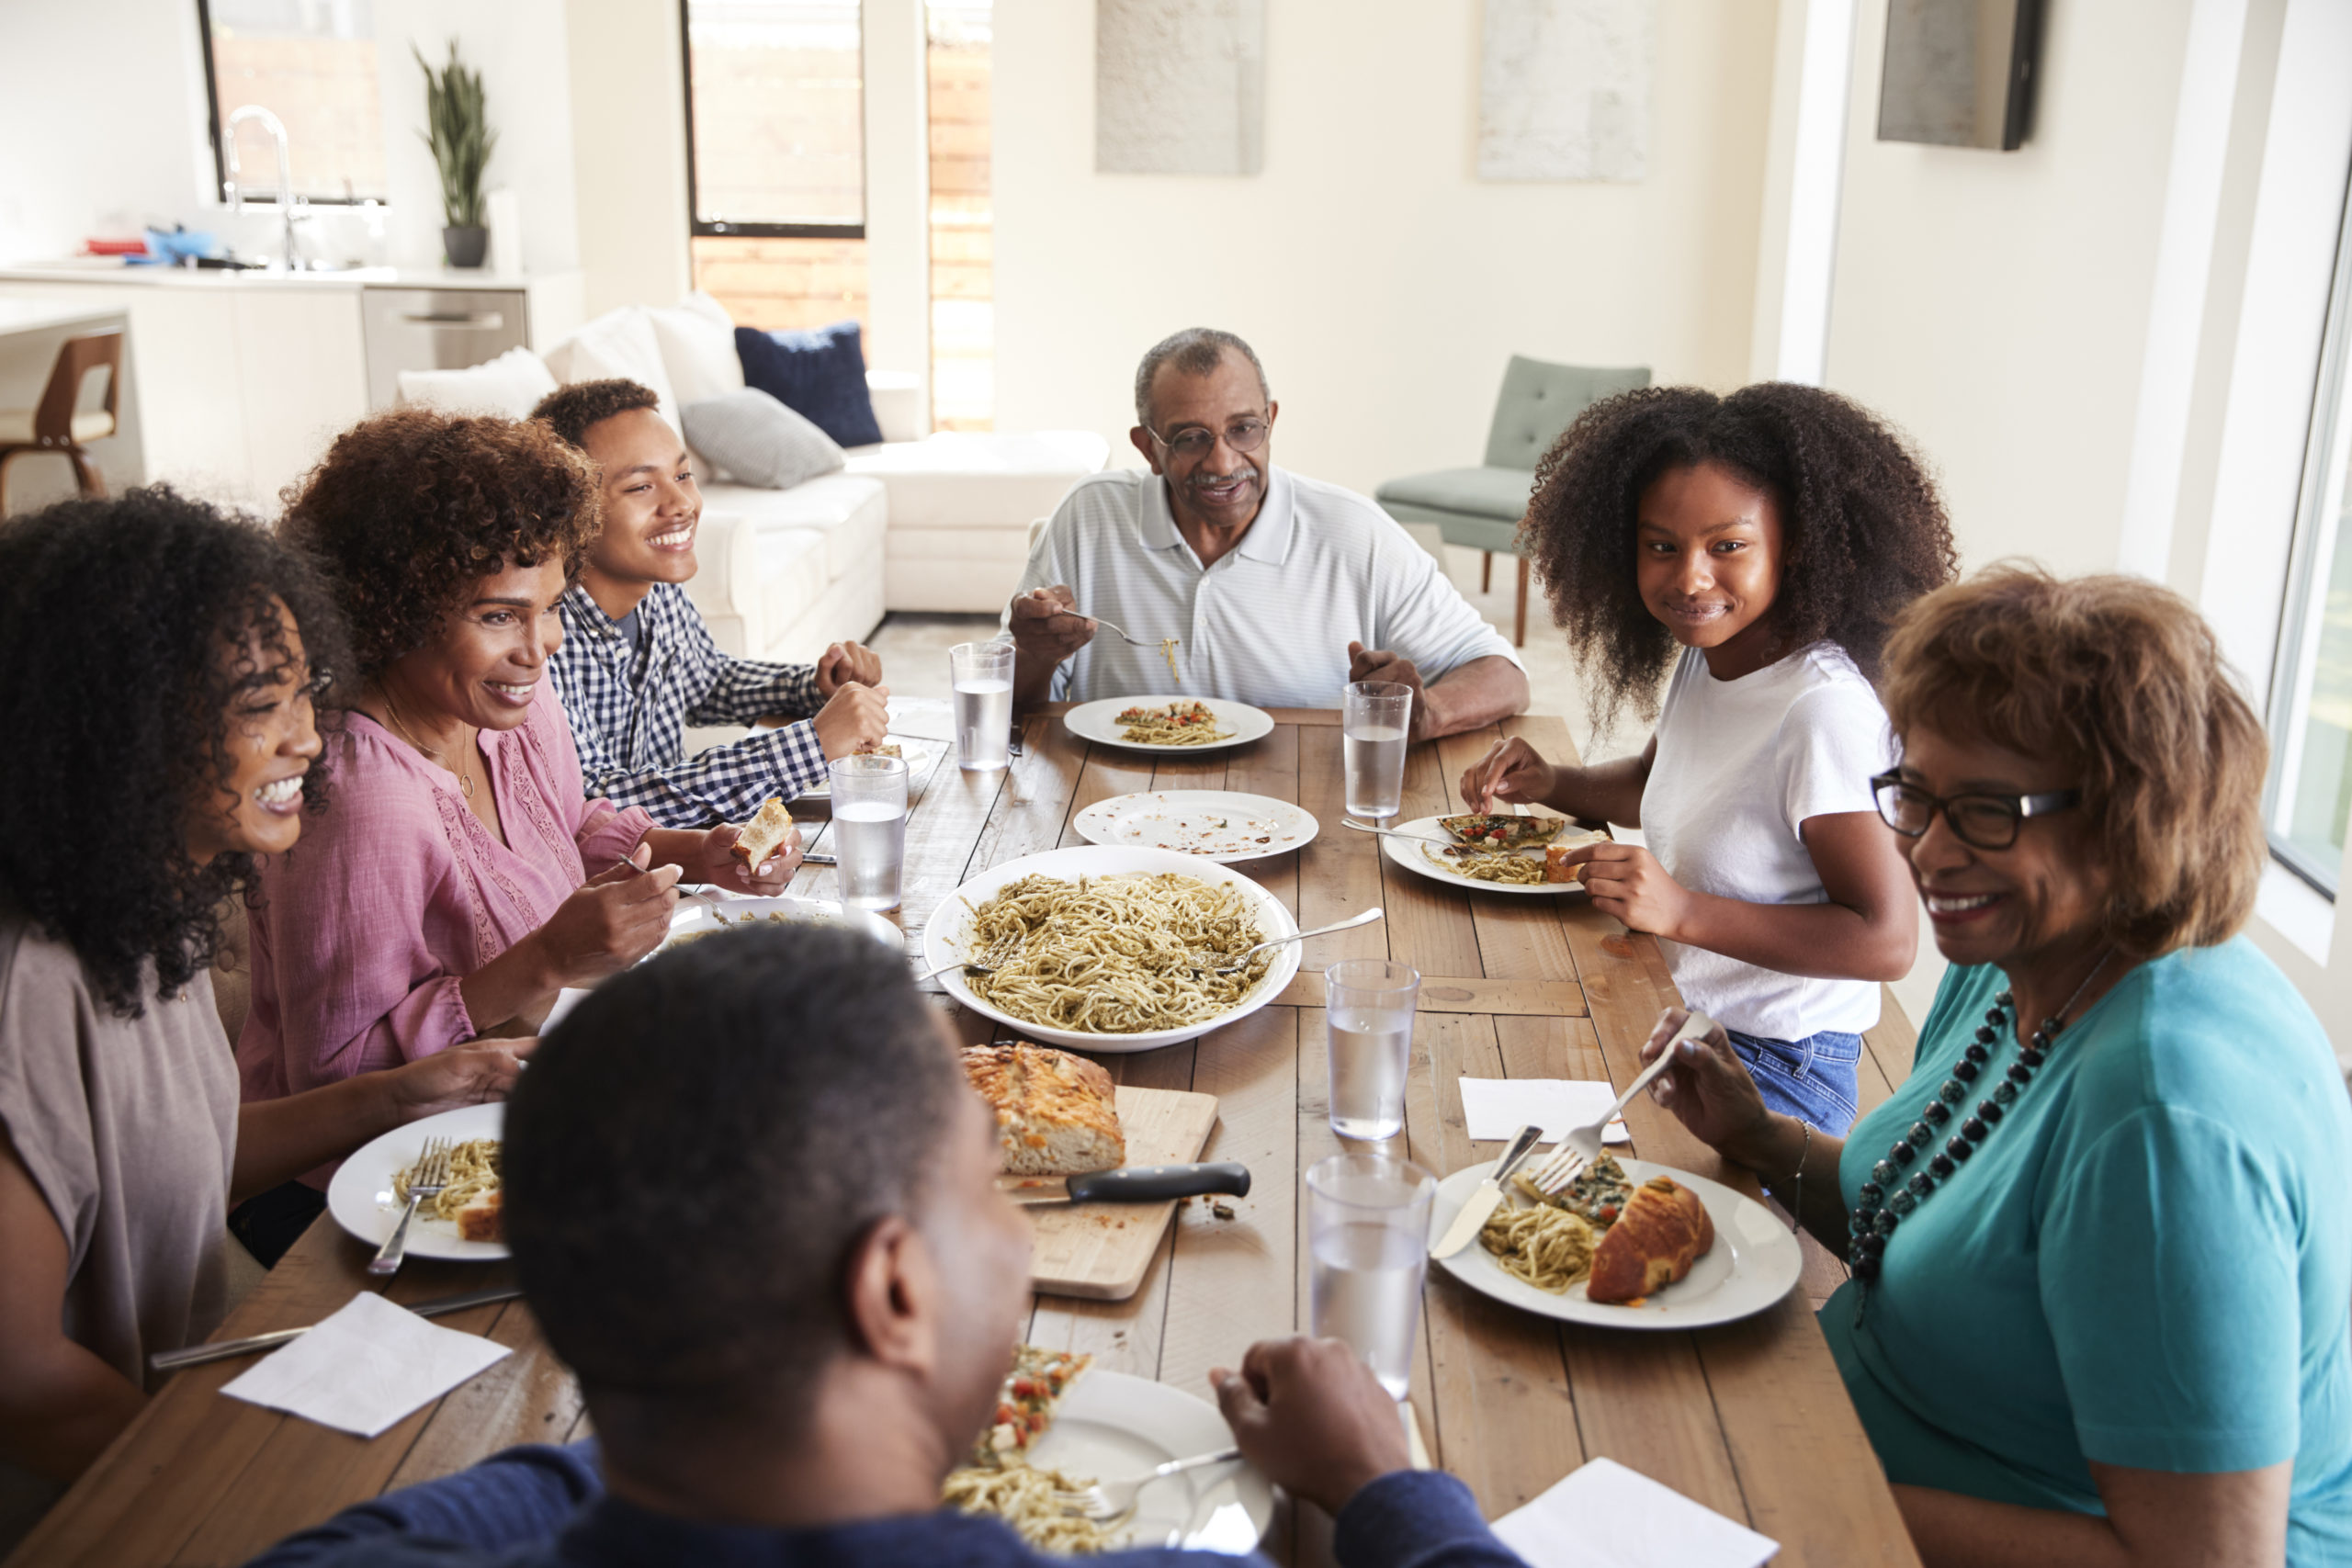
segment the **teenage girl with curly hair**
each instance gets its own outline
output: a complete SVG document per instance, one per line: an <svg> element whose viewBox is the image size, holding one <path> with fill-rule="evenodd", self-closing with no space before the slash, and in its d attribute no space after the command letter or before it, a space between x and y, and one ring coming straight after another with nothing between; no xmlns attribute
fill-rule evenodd
<svg viewBox="0 0 2352 1568"><path fill-rule="evenodd" d="M1819 389L1769 382L1724 397L1690 387L1640 389L1593 405L1543 460L1521 535L1562 626L1592 680L1591 712L1602 723L1631 704L1657 725L1640 754L1587 767L1550 764L1520 739L1499 742L1461 782L1472 810L1521 801L1642 829L1646 846L1603 843L1575 853L1598 908L1658 938L1686 1003L1722 1022L1770 1107L1838 1134L1854 1120L1860 1034L1879 1018L1878 983L1907 973L1917 949L1917 903L1895 837L1875 813L1869 779L1890 761L1887 719L1871 685L1889 626L1912 600L1953 579L1958 563L1943 507L1920 464L1897 434L1856 403Z"/></svg>
<svg viewBox="0 0 2352 1568"><path fill-rule="evenodd" d="M210 984L226 901L250 892L259 860L291 849L326 799L317 701L347 667L338 619L313 573L259 528L158 487L108 500L72 501L0 525L0 732L10 737L12 779L0 796L0 1556L138 1412L145 1398L148 1354L203 1340L225 1313L229 1206L417 1116L503 1095L518 1065L514 1042L480 1044L266 1104L239 1106L237 1077Z"/></svg>

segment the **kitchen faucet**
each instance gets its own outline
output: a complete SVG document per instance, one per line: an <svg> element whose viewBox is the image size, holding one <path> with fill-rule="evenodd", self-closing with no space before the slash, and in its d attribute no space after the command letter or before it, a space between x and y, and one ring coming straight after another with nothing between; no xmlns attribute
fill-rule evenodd
<svg viewBox="0 0 2352 1568"><path fill-rule="evenodd" d="M256 104L240 107L230 115L223 134L229 202L232 212L243 213L245 204L236 138L237 129L247 120L257 120L275 144L277 174L277 203L283 220L283 267L288 271L301 270L306 264L300 258L296 221L308 217L307 202L299 201L292 189L288 137L282 123L273 112Z"/></svg>

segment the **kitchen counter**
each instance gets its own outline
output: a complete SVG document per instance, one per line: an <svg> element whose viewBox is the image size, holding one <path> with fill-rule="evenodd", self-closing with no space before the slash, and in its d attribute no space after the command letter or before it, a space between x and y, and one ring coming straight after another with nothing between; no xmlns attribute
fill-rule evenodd
<svg viewBox="0 0 2352 1568"><path fill-rule="evenodd" d="M71 306L30 299L0 298L0 337L45 333L59 329L95 325L120 326L123 316L119 308Z"/></svg>
<svg viewBox="0 0 2352 1568"><path fill-rule="evenodd" d="M351 289L373 288L414 288L478 290L525 290L577 274L507 275L481 269L366 267L326 272L211 269L125 265L117 257L90 257L0 266L0 282L95 283L209 289Z"/></svg>

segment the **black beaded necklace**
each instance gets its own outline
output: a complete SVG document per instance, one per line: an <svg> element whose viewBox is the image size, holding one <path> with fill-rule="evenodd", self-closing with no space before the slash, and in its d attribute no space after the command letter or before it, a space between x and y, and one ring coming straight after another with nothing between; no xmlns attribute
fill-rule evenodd
<svg viewBox="0 0 2352 1568"><path fill-rule="evenodd" d="M2007 1030L2015 996L2002 989L1950 1077L1924 1108L1921 1118L1873 1167L1871 1179L1860 1186L1852 1217L1848 1263L1858 1284L1857 1320L1867 1299L1869 1283L1880 1274L1882 1254L1900 1223L1974 1153L2045 1062L2052 1042L2076 1003L2113 954L2104 953L2055 1016L2044 1019L2004 1076L1926 1165L1904 1176L1965 1101L1973 1084L1990 1064L1992 1048Z"/></svg>

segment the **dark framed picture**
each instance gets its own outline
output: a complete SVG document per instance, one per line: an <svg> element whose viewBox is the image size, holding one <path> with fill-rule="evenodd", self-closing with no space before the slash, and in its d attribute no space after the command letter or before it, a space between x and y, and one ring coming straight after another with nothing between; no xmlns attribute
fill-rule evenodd
<svg viewBox="0 0 2352 1568"><path fill-rule="evenodd" d="M1877 140L1905 141L2012 151L2021 147L2030 132L2043 0L1889 0Z"/></svg>

